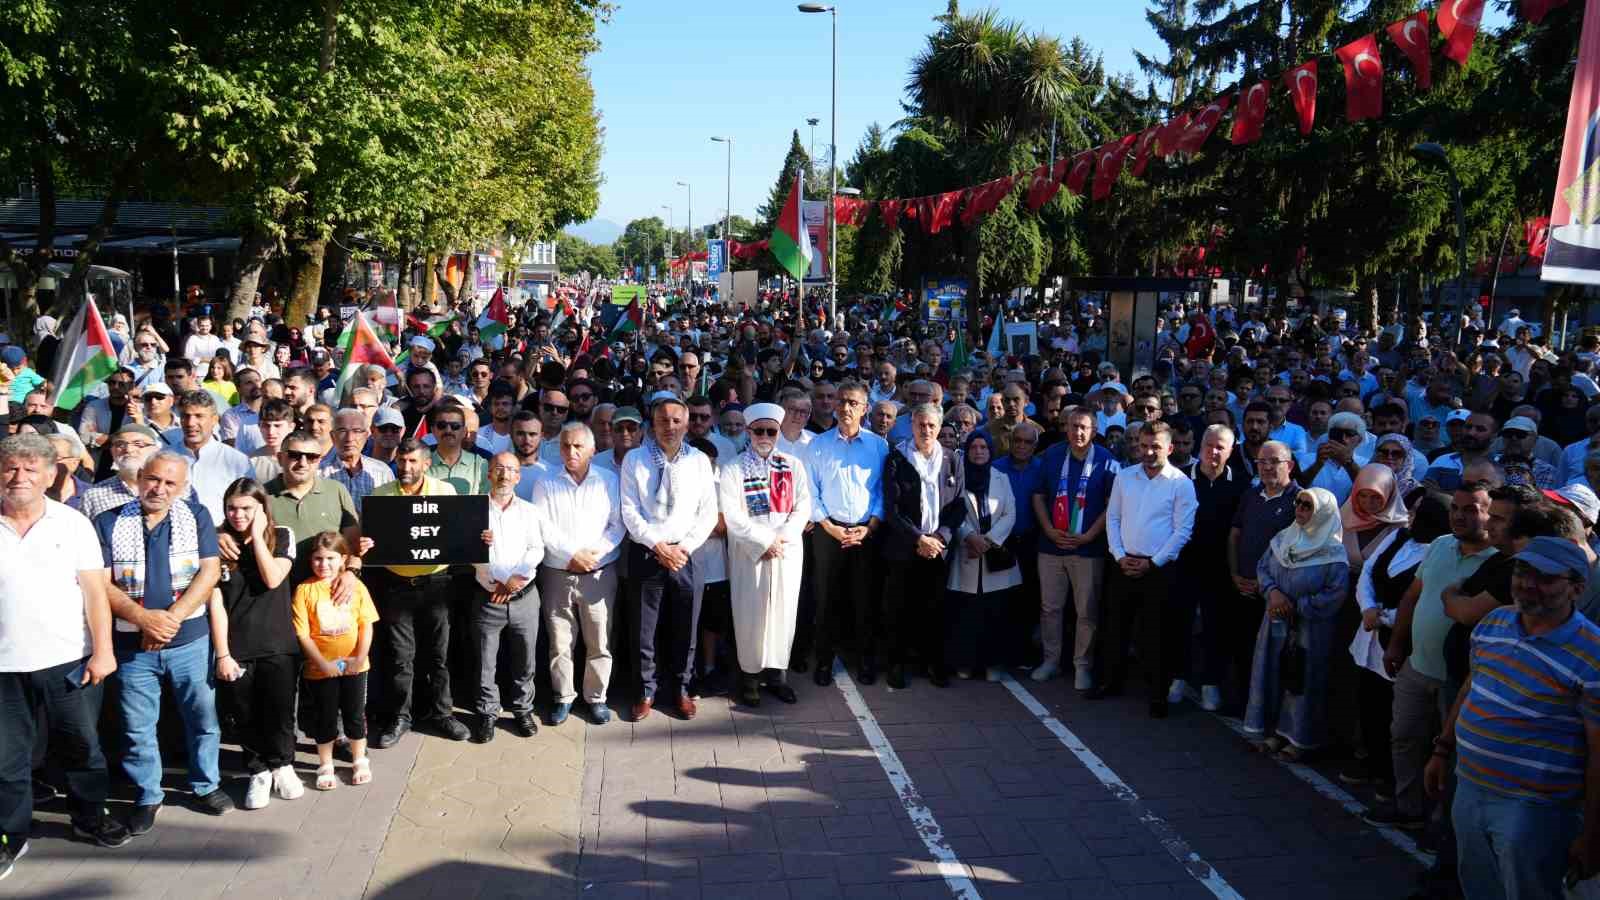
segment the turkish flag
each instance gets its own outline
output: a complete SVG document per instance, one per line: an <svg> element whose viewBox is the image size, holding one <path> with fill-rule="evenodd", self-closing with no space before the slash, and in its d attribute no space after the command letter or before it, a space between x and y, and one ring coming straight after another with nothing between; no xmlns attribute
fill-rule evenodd
<svg viewBox="0 0 1600 900"><path fill-rule="evenodd" d="M898 224L903 201L896 199L878 200L878 210L885 226L890 229L895 229Z"/></svg>
<svg viewBox="0 0 1600 900"><path fill-rule="evenodd" d="M1347 96L1347 119L1351 122L1382 117L1382 91L1383 69L1375 34L1369 34L1337 49L1336 55L1343 65Z"/></svg>
<svg viewBox="0 0 1600 900"><path fill-rule="evenodd" d="M1214 99L1200 110L1178 139L1178 150L1191 154L1198 153L1217 126L1232 103L1232 94Z"/></svg>
<svg viewBox="0 0 1600 900"><path fill-rule="evenodd" d="M1314 125L1316 101L1317 77L1317 65L1315 60L1310 60L1284 73L1283 81L1291 96L1298 120L1298 128L1302 135L1308 134Z"/></svg>
<svg viewBox="0 0 1600 900"><path fill-rule="evenodd" d="M1043 164L1035 171L1033 181L1030 186L1026 201L1030 210L1036 211L1052 200L1060 189L1062 180L1067 170L1068 160L1064 158L1056 160L1047 167Z"/></svg>
<svg viewBox="0 0 1600 900"><path fill-rule="evenodd" d="M1443 53L1446 57L1464 65L1470 55L1482 17L1484 0L1443 0L1437 9L1437 25L1446 42Z"/></svg>
<svg viewBox="0 0 1600 900"><path fill-rule="evenodd" d="M1131 146L1138 138L1137 134L1129 134L1118 140L1102 146L1095 151L1097 161L1092 190L1093 199L1099 201L1107 198L1120 175L1127 154Z"/></svg>
<svg viewBox="0 0 1600 900"><path fill-rule="evenodd" d="M952 224L955 218L956 209L963 191L956 190L922 198L922 207L919 213L919 218L928 234L935 234Z"/></svg>
<svg viewBox="0 0 1600 900"><path fill-rule="evenodd" d="M1191 120L1191 113L1184 112L1158 127L1155 148L1156 155L1160 158L1165 159L1179 150L1179 144L1181 137L1187 129Z"/></svg>
<svg viewBox="0 0 1600 900"><path fill-rule="evenodd" d="M1239 146L1253 143L1260 139L1266 114L1270 90L1268 82L1258 82L1243 92L1239 105L1235 110L1231 140L1232 145Z"/></svg>
<svg viewBox="0 0 1600 900"><path fill-rule="evenodd" d="M1071 158L1066 180L1066 188L1071 194L1082 195L1095 155L1095 151L1091 149L1078 153Z"/></svg>
<svg viewBox="0 0 1600 900"><path fill-rule="evenodd" d="M961 211L961 223L968 228L983 216L994 210L1010 191L1014 183L1013 176L1005 176L979 185L969 190Z"/></svg>
<svg viewBox="0 0 1600 900"><path fill-rule="evenodd" d="M1547 14L1555 9L1566 5L1568 0L1522 0L1521 9L1524 17L1534 24L1540 24Z"/></svg>
<svg viewBox="0 0 1600 900"><path fill-rule="evenodd" d="M858 226L864 222L868 201L860 198L840 196L834 198L834 213L836 222L845 225Z"/></svg>
<svg viewBox="0 0 1600 900"><path fill-rule="evenodd" d="M1423 91L1431 90L1431 56L1429 36L1429 14L1425 9L1406 18L1389 24L1386 30L1391 39L1404 53L1412 65L1418 88Z"/></svg>
<svg viewBox="0 0 1600 900"><path fill-rule="evenodd" d="M1143 176L1151 153L1154 148L1160 126L1151 126L1139 134L1134 147L1135 160L1130 173L1136 177Z"/></svg>
<svg viewBox="0 0 1600 900"><path fill-rule="evenodd" d="M1542 261L1545 257L1549 239L1550 218L1546 216L1530 219L1525 224L1525 238L1528 248L1528 255L1533 258Z"/></svg>

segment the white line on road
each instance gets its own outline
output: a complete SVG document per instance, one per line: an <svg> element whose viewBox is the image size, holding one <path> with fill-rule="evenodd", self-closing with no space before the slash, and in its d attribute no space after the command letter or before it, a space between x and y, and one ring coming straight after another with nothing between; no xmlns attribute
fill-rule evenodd
<svg viewBox="0 0 1600 900"><path fill-rule="evenodd" d="M1359 819L1367 807L1349 793L1309 766L1302 763L1293 763L1275 759L1297 778L1308 785L1319 794L1335 803ZM1395 828L1367 825L1371 826L1389 843L1407 854L1426 868L1435 862L1435 856L1421 850L1412 837ZM1242 737L1248 737L1240 720L1212 712L1212 716ZM1199 696L1191 688L1187 693L1198 708Z"/></svg>
<svg viewBox="0 0 1600 900"><path fill-rule="evenodd" d="M1003 674L1001 684L1026 708L1086 767L1115 798L1127 804L1134 816L1150 830L1168 853L1197 881L1215 897L1242 900L1242 896L1208 863L1195 852L1169 824L1150 809L1134 790L1081 740L1009 674Z"/></svg>
<svg viewBox="0 0 1600 900"><path fill-rule="evenodd" d="M844 666L837 665L834 672L834 680L904 808L953 895L960 900L982 900L979 891L946 839L941 827L913 783L899 757L880 727Z"/></svg>

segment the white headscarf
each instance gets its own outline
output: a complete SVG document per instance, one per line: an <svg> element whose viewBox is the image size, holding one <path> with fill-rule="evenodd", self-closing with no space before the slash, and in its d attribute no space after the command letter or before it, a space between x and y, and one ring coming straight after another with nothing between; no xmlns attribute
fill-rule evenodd
<svg viewBox="0 0 1600 900"><path fill-rule="evenodd" d="M1271 541L1270 549L1275 559L1286 568L1296 568L1335 563L1348 563L1347 552L1343 542L1342 525L1338 501L1328 490L1313 487L1302 491L1298 496L1309 496L1316 506L1309 522L1303 527L1296 521L1278 533Z"/></svg>

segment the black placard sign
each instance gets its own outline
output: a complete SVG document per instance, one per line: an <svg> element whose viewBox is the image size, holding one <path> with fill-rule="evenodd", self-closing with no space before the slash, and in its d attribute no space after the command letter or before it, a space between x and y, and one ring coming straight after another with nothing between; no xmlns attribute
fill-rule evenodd
<svg viewBox="0 0 1600 900"><path fill-rule="evenodd" d="M484 495L448 496L369 496L363 499L361 521L362 535L372 539L374 545L363 558L363 565L454 565L488 562L488 546L482 541L482 532L488 528L488 497Z"/></svg>

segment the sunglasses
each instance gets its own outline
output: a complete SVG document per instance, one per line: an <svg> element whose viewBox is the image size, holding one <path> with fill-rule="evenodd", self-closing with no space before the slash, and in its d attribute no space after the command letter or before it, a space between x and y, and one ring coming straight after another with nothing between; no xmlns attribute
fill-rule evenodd
<svg viewBox="0 0 1600 900"><path fill-rule="evenodd" d="M439 422L430 427L436 431L458 431L464 429L464 422Z"/></svg>
<svg viewBox="0 0 1600 900"><path fill-rule="evenodd" d="M1294 505L1298 509L1313 510L1315 509L1315 505L1314 501L1306 500L1297 500Z"/></svg>
<svg viewBox="0 0 1600 900"><path fill-rule="evenodd" d="M324 455L316 451L302 451L282 450L283 453L289 461L302 461L302 462L319 460Z"/></svg>
<svg viewBox="0 0 1600 900"><path fill-rule="evenodd" d="M559 405L548 403L541 404L544 411L555 414L566 415L570 408L568 405Z"/></svg>
<svg viewBox="0 0 1600 900"><path fill-rule="evenodd" d="M378 432L387 432L391 431L398 432L403 430L401 425L380 425L375 427Z"/></svg>
<svg viewBox="0 0 1600 900"><path fill-rule="evenodd" d="M695 421L709 421L714 417L708 413L691 413L689 415L689 419Z"/></svg>
<svg viewBox="0 0 1600 900"><path fill-rule="evenodd" d="M767 437L776 436L780 431L776 428L753 428L746 429L754 436Z"/></svg>

